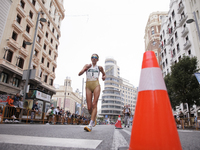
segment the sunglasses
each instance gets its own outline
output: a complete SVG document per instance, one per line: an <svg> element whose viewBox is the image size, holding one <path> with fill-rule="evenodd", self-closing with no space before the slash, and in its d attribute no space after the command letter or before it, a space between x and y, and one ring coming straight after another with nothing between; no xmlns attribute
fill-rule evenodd
<svg viewBox="0 0 200 150"><path fill-rule="evenodd" d="M99 58L96 56L92 56L91 59L94 59L92 58L97 59Z"/></svg>

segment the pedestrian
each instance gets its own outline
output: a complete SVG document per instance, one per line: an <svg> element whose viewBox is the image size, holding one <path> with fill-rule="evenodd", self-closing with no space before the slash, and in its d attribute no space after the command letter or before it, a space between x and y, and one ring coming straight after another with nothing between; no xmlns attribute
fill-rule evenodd
<svg viewBox="0 0 200 150"><path fill-rule="evenodd" d="M99 57L97 54L93 54L91 57L92 64L86 64L81 71L80 71L78 75L80 76L81 75L85 72L86 72L86 94L87 106L90 116L91 114L91 119L89 125L84 127L84 130L89 132L92 131L92 126L93 128L96 124L97 106L98 101L100 93L101 88L100 90L99 78L98 80L100 72L102 73L102 80L104 81L106 77L106 75L102 66L97 66L97 62L99 61ZM92 100L93 97L93 102Z"/></svg>
<svg viewBox="0 0 200 150"><path fill-rule="evenodd" d="M15 109L16 106L12 103L14 103L14 97L16 96L12 95L11 95L8 101L8 108L7 106L8 110L8 118L16 119L15 115L16 111L16 107ZM7 121L7 120L6 119L6 121Z"/></svg>
<svg viewBox="0 0 200 150"><path fill-rule="evenodd" d="M54 124L58 124L59 114L60 110L58 105L56 109L55 107L53 114L54 112Z"/></svg>
<svg viewBox="0 0 200 150"><path fill-rule="evenodd" d="M125 123L124 127L128 126L129 129L129 118L131 114L130 107L129 109L128 105L126 105L123 111L124 117L124 125Z"/></svg>
<svg viewBox="0 0 200 150"><path fill-rule="evenodd" d="M31 117L31 122L29 123L33 123L33 119L35 118L35 114L38 114L38 101L36 101L32 108Z"/></svg>
<svg viewBox="0 0 200 150"><path fill-rule="evenodd" d="M19 105L20 97L20 93L17 93L14 98L13 106L14 104L17 108Z"/></svg>

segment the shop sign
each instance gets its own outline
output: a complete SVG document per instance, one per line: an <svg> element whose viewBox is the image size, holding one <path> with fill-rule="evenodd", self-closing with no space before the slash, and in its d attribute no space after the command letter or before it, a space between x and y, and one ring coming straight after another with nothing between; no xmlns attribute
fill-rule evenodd
<svg viewBox="0 0 200 150"><path fill-rule="evenodd" d="M42 92L38 91L36 93L36 98L39 99L44 100L50 102L51 96Z"/></svg>

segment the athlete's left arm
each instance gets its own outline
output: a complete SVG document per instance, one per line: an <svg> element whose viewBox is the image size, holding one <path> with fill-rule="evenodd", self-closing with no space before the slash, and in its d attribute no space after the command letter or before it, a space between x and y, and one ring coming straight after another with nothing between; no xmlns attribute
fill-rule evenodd
<svg viewBox="0 0 200 150"><path fill-rule="evenodd" d="M106 75L102 66L99 66L99 69L102 74L102 80L104 81L106 77Z"/></svg>

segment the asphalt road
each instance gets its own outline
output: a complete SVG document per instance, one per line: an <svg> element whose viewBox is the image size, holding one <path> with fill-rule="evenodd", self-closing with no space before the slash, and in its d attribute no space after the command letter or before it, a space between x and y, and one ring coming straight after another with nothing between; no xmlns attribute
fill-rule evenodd
<svg viewBox="0 0 200 150"><path fill-rule="evenodd" d="M115 129L113 125L98 125L94 128L93 128L92 132L86 132L83 130L84 126L80 125L45 125L27 124L29 125L23 124L0 124L0 150L39 150L37 149L44 150L88 150L92 149L101 150L116 150L120 147L129 147L130 138L131 134L131 128ZM200 150L200 131L190 130L178 130L180 139L182 146L183 150Z"/></svg>

